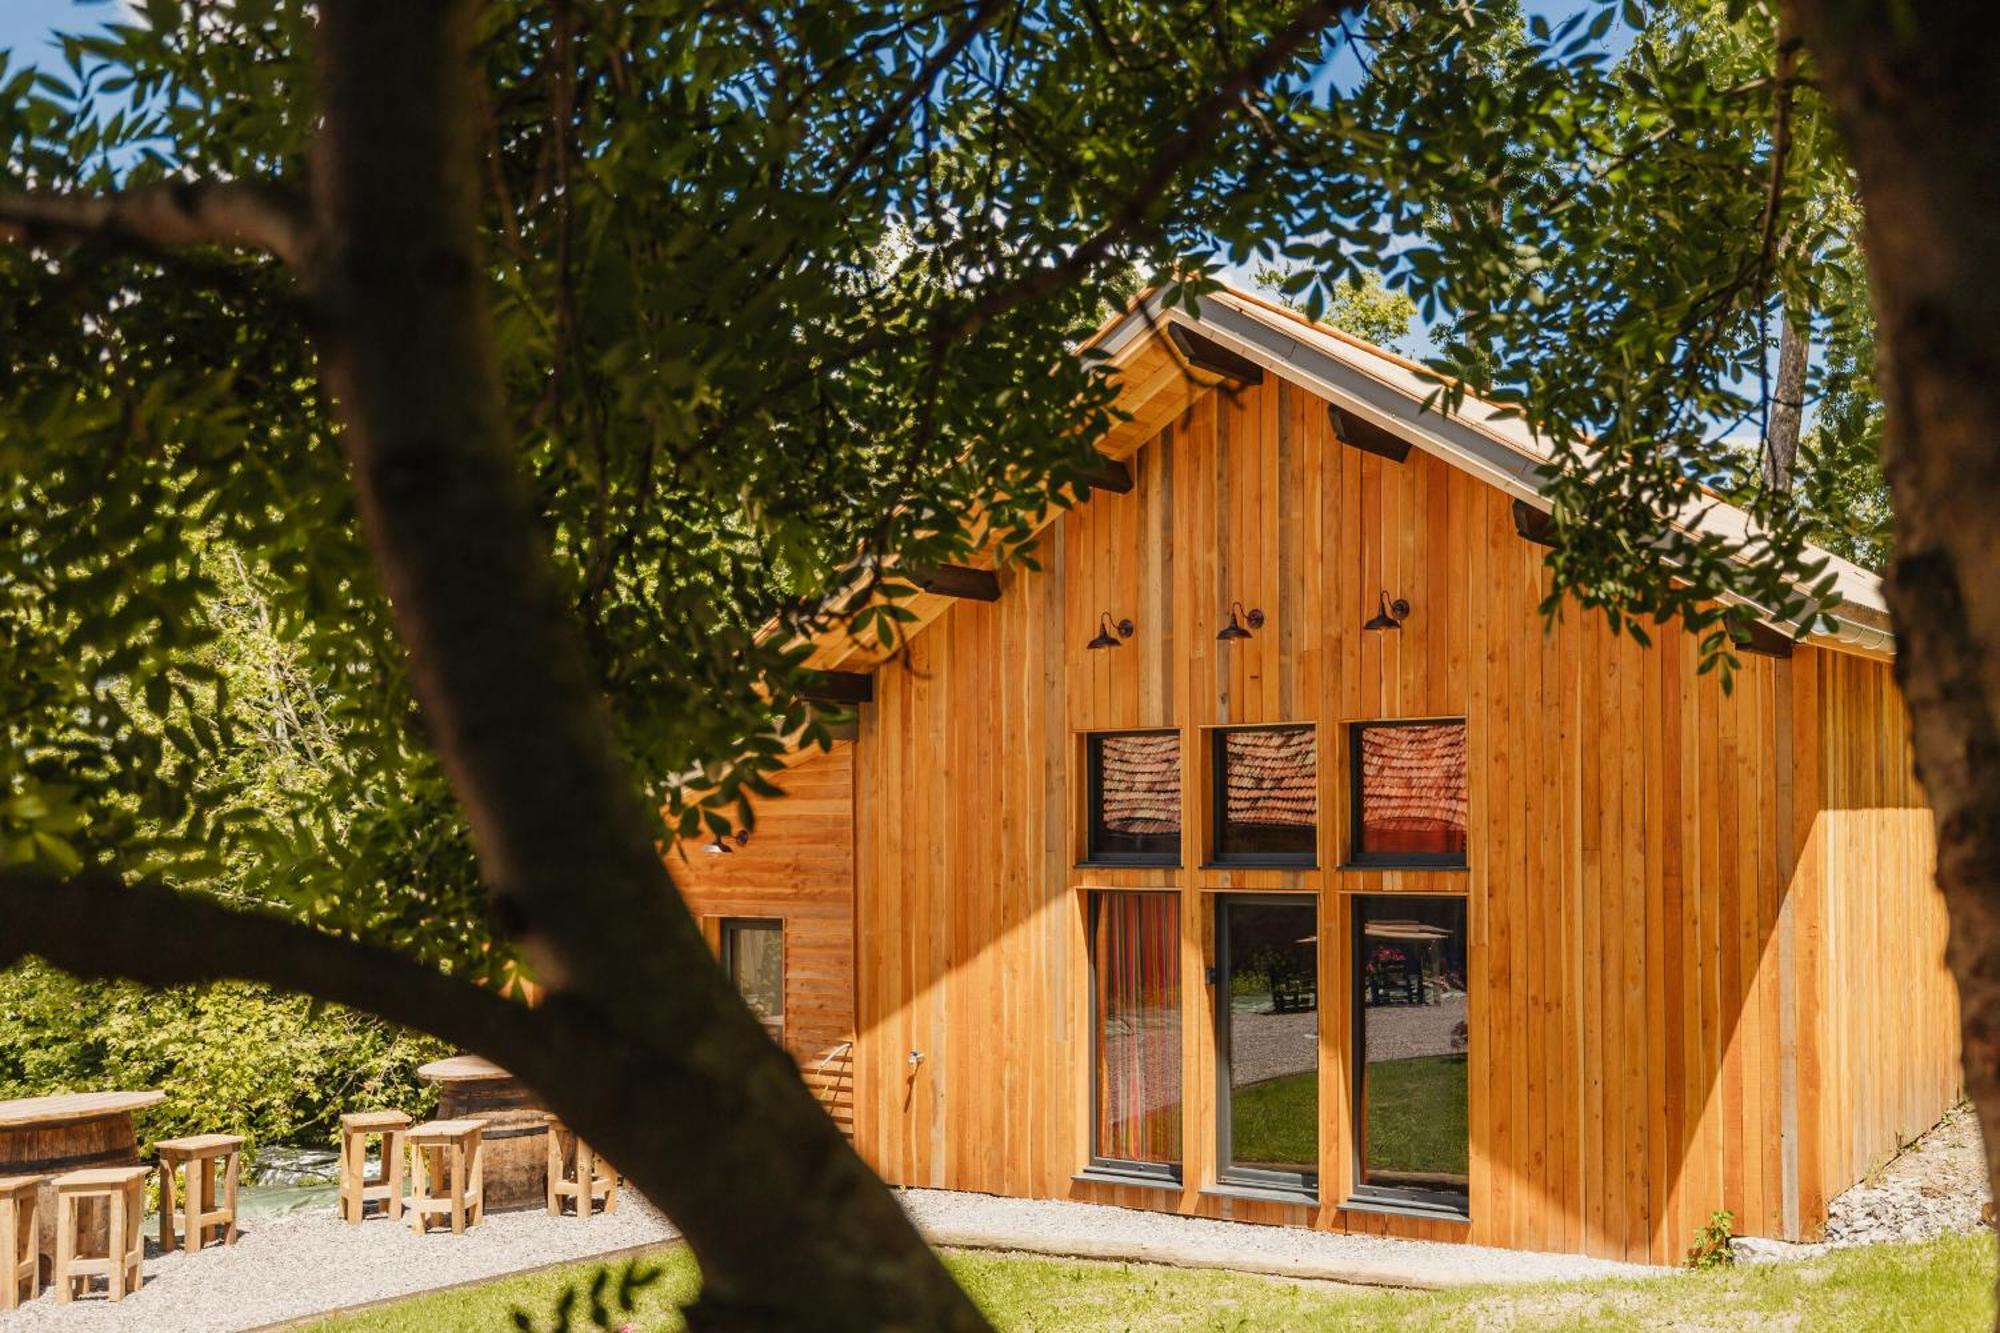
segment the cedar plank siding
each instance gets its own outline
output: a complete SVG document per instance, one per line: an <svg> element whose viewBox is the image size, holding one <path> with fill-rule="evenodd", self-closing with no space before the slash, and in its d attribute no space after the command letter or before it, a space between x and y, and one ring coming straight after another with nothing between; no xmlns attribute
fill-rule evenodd
<svg viewBox="0 0 2000 1333"><path fill-rule="evenodd" d="M877 673L851 754L856 1145L891 1183L1095 1201L1234 1219L1675 1263L1713 1210L1731 1209L1742 1234L1812 1237L1829 1198L1940 1115L1958 1095L1955 992L1941 961L1944 910L1931 882L1931 819L1911 773L1906 724L1886 663L1806 645L1785 660L1745 654L1731 695L1697 669L1693 637L1663 628L1649 650L1569 607L1545 625L1543 551L1515 535L1508 496L1420 449L1399 464L1341 445L1321 399L1271 374L1261 386L1203 392L1130 455L1131 493L1097 492L1046 530L1036 571L1004 570L998 603L954 602ZM1348 976L1354 893L1464 894L1469 916L1470 1223L1342 1209L1351 1162ZM1216 1174L1215 1041L1205 969L1213 959L1214 895L1235 889L1315 896L1320 917L1321 1204L1311 1207L1202 1194ZM1074 1181L1090 1150L1085 889L1177 889L1182 907L1184 1188L1166 1190ZM1349 722L1464 717L1470 863L1464 870L1347 869ZM1213 728L1303 722L1317 729L1320 864L1311 868L1206 868ZM1182 866L1083 869L1085 732L1172 727L1183 742ZM791 801L838 807L834 766L805 786L814 759L786 779L796 794L763 810L751 854L780 839ZM705 914L757 915L723 883L742 854L680 880ZM1362 632L1382 589L1414 608L1400 631ZM1217 643L1234 600L1268 617L1250 641ZM1137 623L1118 650L1085 651L1104 611ZM842 902L830 864L816 868L815 912ZM812 816L813 838L839 836Z"/></svg>
<svg viewBox="0 0 2000 1333"><path fill-rule="evenodd" d="M821 1102L851 1136L853 1129L852 1043L854 1037L853 918L854 854L853 745L838 742L829 752L805 755L782 775L783 799L755 802L758 819L751 838L731 854L710 856L701 850L706 838L681 840L669 861L670 873L713 948L718 947L723 918L777 919L783 922L784 1043Z"/></svg>

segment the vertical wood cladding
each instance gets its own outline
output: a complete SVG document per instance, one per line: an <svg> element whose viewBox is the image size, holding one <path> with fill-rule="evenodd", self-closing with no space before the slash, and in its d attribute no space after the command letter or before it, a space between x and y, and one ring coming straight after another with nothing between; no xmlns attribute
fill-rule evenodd
<svg viewBox="0 0 2000 1333"><path fill-rule="evenodd" d="M700 839L683 840L670 861L670 873L715 947L724 918L776 919L783 923L784 1018L783 1043L830 1114L851 1133L853 1122L852 1043L854 1036L854 827L852 743L839 743L829 752L811 754L789 768L780 780L785 796L757 803L757 828L748 841L728 855L706 855Z"/></svg>
<svg viewBox="0 0 2000 1333"><path fill-rule="evenodd" d="M1885 664L1804 646L1788 660L1746 656L1731 695L1696 669L1693 639L1664 629L1649 650L1570 607L1545 623L1543 550L1517 535L1509 497L1419 450L1401 463L1340 443L1323 400L1269 376L1261 386L1209 391L1132 454L1130 493L1100 492L1053 524L1038 554L1042 571L1011 573L998 603L958 602L878 672L853 755L857 1143L892 1182L1041 1197L1069 1197L1266 1222L1675 1262L1714 1209L1729 1208L1747 1234L1812 1235L1831 1196L1948 1107L1958 1085L1955 1002L1941 959L1943 911L1930 882L1930 819L1910 772L1905 722ZM1352 894L1448 893L1469 899L1470 1223L1349 1210ZM1321 1204L1309 1207L1202 1194L1215 1177L1215 1054L1208 985L1215 894L1234 889L1313 895L1320 920ZM1172 888L1181 894L1185 1189L1161 1190L1074 1181L1089 1152L1087 889ZM1465 718L1469 847L1465 869L1347 867L1349 724L1363 720ZM1317 727L1320 856L1312 868L1209 867L1211 736L1217 727L1278 722ZM1135 728L1178 730L1185 776L1180 867L1083 868L1084 732ZM1105 611L1137 626L1123 647L1086 651ZM1249 640L1217 641L1235 601L1266 616ZM1413 607L1400 630L1363 631L1384 593Z"/></svg>

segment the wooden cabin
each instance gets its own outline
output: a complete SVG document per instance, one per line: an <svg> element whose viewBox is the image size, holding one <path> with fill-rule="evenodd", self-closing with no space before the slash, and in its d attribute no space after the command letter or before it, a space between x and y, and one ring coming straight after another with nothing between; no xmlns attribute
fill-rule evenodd
<svg viewBox="0 0 2000 1333"><path fill-rule="evenodd" d="M1537 609L1547 589L1534 440L1476 403L1449 420L1420 409L1429 387L1409 363L1239 292L1183 309L1135 309L1100 332L1131 417L1099 445L1113 471L1042 534L1039 572L966 570L918 595L908 651L893 658L835 635L815 648L832 688L859 702L856 739L796 759L747 842L685 847L673 870L726 962L868 1159L892 1183L1674 1264L1717 1209L1744 1235L1812 1238L1833 1196L1939 1118L1961 1093L1955 989L1941 961L1946 919L1932 880L1932 819L1914 777L1885 607L1873 576L1835 560L1843 604L1803 643L1761 633L1729 692L1697 669L1694 637L1663 632L1647 649L1570 609L1550 628Z"/></svg>

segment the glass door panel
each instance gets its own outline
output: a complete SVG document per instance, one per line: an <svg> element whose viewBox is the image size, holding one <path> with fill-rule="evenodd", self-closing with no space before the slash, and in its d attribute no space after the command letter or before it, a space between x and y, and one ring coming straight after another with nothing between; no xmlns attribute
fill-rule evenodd
<svg viewBox="0 0 2000 1333"><path fill-rule="evenodd" d="M1355 898L1355 1047L1361 1054L1356 1100L1358 1194L1463 1214L1468 1202L1469 1134L1467 1056L1469 1041L1466 980L1466 906L1464 898L1375 895Z"/></svg>
<svg viewBox="0 0 2000 1333"><path fill-rule="evenodd" d="M1292 1189L1316 1189L1319 1159L1317 899L1311 896L1282 898L1223 896L1218 899L1217 946L1217 1009L1222 1179L1234 1183Z"/></svg>

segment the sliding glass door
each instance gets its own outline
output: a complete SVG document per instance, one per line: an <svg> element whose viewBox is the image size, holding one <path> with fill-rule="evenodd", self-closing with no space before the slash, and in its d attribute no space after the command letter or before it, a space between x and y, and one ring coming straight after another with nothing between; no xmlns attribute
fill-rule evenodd
<svg viewBox="0 0 2000 1333"><path fill-rule="evenodd" d="M1310 895L1279 897L1222 894L1217 900L1217 982L1215 990L1219 1084L1220 1179L1226 1183L1291 1191L1316 1191L1319 1166L1317 898Z"/></svg>

